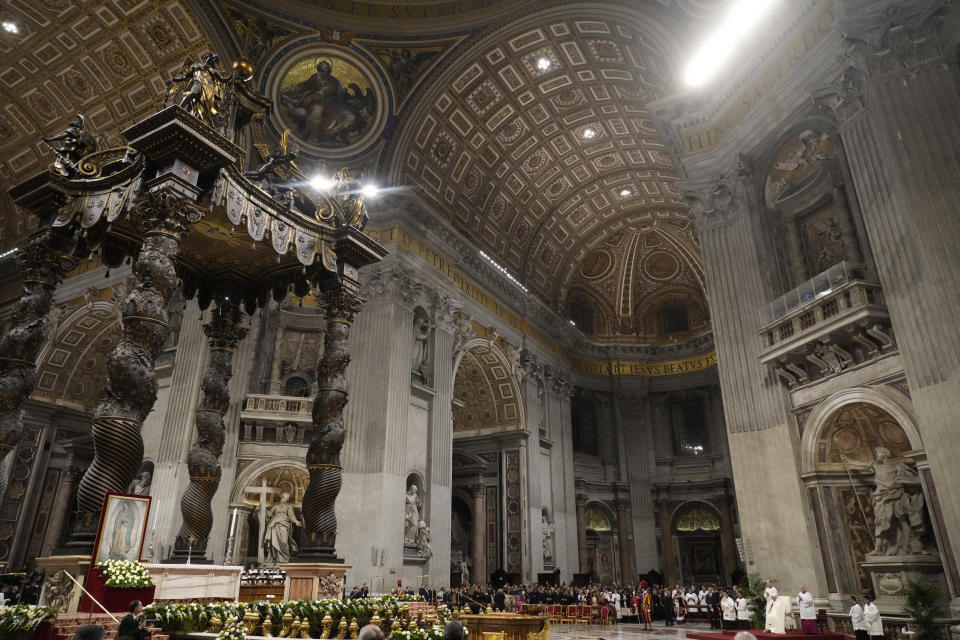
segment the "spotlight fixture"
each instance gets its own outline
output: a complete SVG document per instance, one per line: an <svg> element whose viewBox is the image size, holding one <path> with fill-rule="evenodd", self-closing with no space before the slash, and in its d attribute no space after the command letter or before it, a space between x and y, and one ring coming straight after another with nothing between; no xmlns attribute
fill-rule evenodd
<svg viewBox="0 0 960 640"><path fill-rule="evenodd" d="M370 198L376 197L379 193L379 188L375 184L367 183L361 188L361 192L363 196Z"/></svg>
<svg viewBox="0 0 960 640"><path fill-rule="evenodd" d="M316 175L310 179L309 183L311 188L318 191L328 191L333 187L333 183L331 179L324 175Z"/></svg>
<svg viewBox="0 0 960 640"><path fill-rule="evenodd" d="M11 21L3 21L2 26L3 30L7 33L17 35L15 34L19 34L20 30L17 24Z"/></svg>
<svg viewBox="0 0 960 640"><path fill-rule="evenodd" d="M628 188L623 188L618 194L622 197L627 197L631 195L632 191Z"/></svg>
<svg viewBox="0 0 960 640"><path fill-rule="evenodd" d="M585 128L581 134L584 139L593 139L596 135L596 131L592 128Z"/></svg>
<svg viewBox="0 0 960 640"><path fill-rule="evenodd" d="M488 254L481 250L479 254L495 268L502 273L504 277L520 289L525 293L528 293L528 289L505 268L492 259Z"/></svg>
<svg viewBox="0 0 960 640"><path fill-rule="evenodd" d="M544 71L548 70L551 66L551 61L546 57L541 57L536 61L536 65L539 70Z"/></svg>

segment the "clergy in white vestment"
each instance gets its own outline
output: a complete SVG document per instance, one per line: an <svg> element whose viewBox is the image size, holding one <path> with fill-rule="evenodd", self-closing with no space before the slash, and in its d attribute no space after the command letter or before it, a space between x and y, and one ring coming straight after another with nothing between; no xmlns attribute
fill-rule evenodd
<svg viewBox="0 0 960 640"><path fill-rule="evenodd" d="M722 626L723 630L736 630L737 626L736 622L737 616L736 601L730 596L729 592L725 591L721 600L722 618Z"/></svg>
<svg viewBox="0 0 960 640"><path fill-rule="evenodd" d="M766 624L765 631L772 633L781 634L785 633L785 617L790 608L789 603L789 598L785 596L772 595L767 602L766 615Z"/></svg>
<svg viewBox="0 0 960 640"><path fill-rule="evenodd" d="M797 597L797 602L799 610L802 631L807 634L814 634L818 633L818 627L816 619L816 610L812 594L806 590L805 586L801 586L800 591Z"/></svg>
<svg viewBox="0 0 960 640"><path fill-rule="evenodd" d="M877 607L874 603L872 597L868 596L863 596L864 603L863 610L868 632L870 639L883 638L883 631L882 620Z"/></svg>
<svg viewBox="0 0 960 640"><path fill-rule="evenodd" d="M849 613L856 640L868 640L868 628L862 607L858 602L855 596L851 595L849 598L850 608Z"/></svg>
<svg viewBox="0 0 960 640"><path fill-rule="evenodd" d="M768 608L772 596L777 596L778 592L777 588L773 585L771 580L767 579L766 582L766 587L764 590L764 597L767 603Z"/></svg>
<svg viewBox="0 0 960 640"><path fill-rule="evenodd" d="M737 628L740 630L749 630L750 626L750 613L748 603L741 592L737 592L737 597L735 601L737 622Z"/></svg>

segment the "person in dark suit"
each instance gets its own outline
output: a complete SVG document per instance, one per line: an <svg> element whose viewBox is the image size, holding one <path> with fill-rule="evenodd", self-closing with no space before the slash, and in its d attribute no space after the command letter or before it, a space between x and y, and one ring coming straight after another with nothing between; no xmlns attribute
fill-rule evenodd
<svg viewBox="0 0 960 640"><path fill-rule="evenodd" d="M664 614L665 626L674 626L674 616L675 618L674 604L670 589L666 588L661 590L661 604Z"/></svg>
<svg viewBox="0 0 960 640"><path fill-rule="evenodd" d="M148 640L151 634L146 629L146 623L143 615L144 607L140 601L134 600L130 604L128 608L129 612L120 622L117 634L117 640Z"/></svg>
<svg viewBox="0 0 960 640"><path fill-rule="evenodd" d="M505 611L505 594L503 589L498 589L494 597L494 603L493 610L501 612Z"/></svg>
<svg viewBox="0 0 960 640"><path fill-rule="evenodd" d="M711 585L708 589L707 598L708 613L711 629L721 629L721 624L720 610L721 598L720 593Z"/></svg>

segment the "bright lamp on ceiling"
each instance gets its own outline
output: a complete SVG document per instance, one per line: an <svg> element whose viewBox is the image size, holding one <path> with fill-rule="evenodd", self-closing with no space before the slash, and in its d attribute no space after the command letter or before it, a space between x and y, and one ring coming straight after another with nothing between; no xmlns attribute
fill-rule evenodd
<svg viewBox="0 0 960 640"><path fill-rule="evenodd" d="M684 74L684 82L689 86L695 87L704 85L728 62L736 50L746 38L752 35L756 26L768 15L779 0L734 0L723 19L698 49L686 68Z"/></svg>

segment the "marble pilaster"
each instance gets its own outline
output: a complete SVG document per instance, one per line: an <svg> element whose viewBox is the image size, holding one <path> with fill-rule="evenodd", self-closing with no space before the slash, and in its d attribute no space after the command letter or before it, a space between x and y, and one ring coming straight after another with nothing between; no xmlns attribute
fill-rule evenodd
<svg viewBox="0 0 960 640"><path fill-rule="evenodd" d="M473 566L471 578L471 582L478 583L486 583L488 573L486 567L486 506L485 502L486 486L480 479L470 487L471 494L473 498L472 541L471 557Z"/></svg>
<svg viewBox="0 0 960 640"><path fill-rule="evenodd" d="M858 25L852 45L851 65L840 80L819 95L837 117L863 219L888 307L933 477L939 486L956 487L953 452L956 429L956 399L960 393L960 329L955 320L959 309L955 292L960 273L960 229L956 217L960 196L956 177L960 171L960 131L956 116L960 106L955 59L949 54L954 32L940 29L957 21L957 6L942 14L935 13L943 3L917 3L929 12L928 19L889 23L885 19ZM943 504L942 515L946 531L960 531L960 505L955 500ZM960 535L953 534L947 545L954 558L960 558Z"/></svg>
<svg viewBox="0 0 960 640"><path fill-rule="evenodd" d="M154 460L155 465L150 494L156 497L151 504L151 513L148 525L148 536L155 534L158 546L157 557L161 557L161 549L171 549L180 523L179 499L189 482L186 464L186 457L193 439L193 422L200 391L200 384L206 364L206 340L202 328L202 313L195 303L189 303L185 308L172 376L167 387L162 386L158 394L157 410L148 415L144 426L145 458Z"/></svg>

